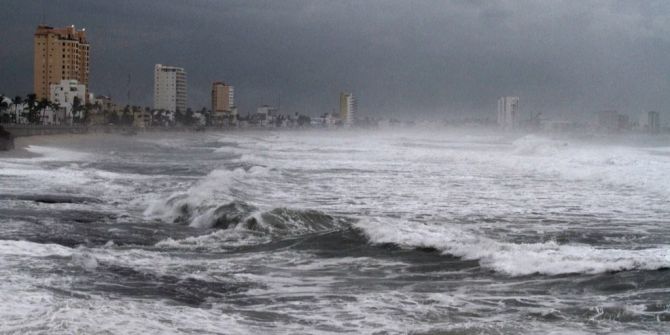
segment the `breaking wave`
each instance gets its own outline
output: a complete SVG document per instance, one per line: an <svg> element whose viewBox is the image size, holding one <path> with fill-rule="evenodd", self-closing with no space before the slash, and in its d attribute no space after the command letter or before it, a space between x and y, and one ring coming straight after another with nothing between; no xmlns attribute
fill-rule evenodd
<svg viewBox="0 0 670 335"><path fill-rule="evenodd" d="M427 248L467 260L477 260L481 267L509 276L520 276L536 274L551 275L578 273L592 274L597 273L633 270L655 270L670 267L670 246L664 245L651 246L644 249L622 249L598 247L585 244L562 244L555 241L531 243L514 243L489 237L472 229L444 224L397 223L392 219L385 221L364 218L359 220L335 216L317 210L280 207L262 208L244 200L246 195L241 190L249 183L272 178L272 170L257 166L249 169L216 170L184 192L175 193L150 205L145 212L145 216L167 223L216 230L204 235L175 240L170 238L157 243L156 247L199 248L223 248L263 244L274 240L298 237L303 235L336 231L354 227L372 244L392 244L407 248ZM563 150L564 143L530 137L526 137L516 144L518 154L544 155Z"/></svg>
<svg viewBox="0 0 670 335"><path fill-rule="evenodd" d="M156 247L207 249L222 249L226 248L269 243L277 239L289 238L316 233L325 233L340 230L350 226L351 221L346 218L333 216L314 210L301 210L285 208L276 208L265 212L258 211L253 207L240 202L232 202L232 203L220 206L215 211L213 228L219 228L214 232L206 235L189 237L181 240L177 240L170 238L157 243Z"/></svg>
<svg viewBox="0 0 670 335"><path fill-rule="evenodd" d="M372 220L358 222L354 225L374 244L392 244L408 248L429 248L436 249L442 253L468 260L478 260L481 267L512 276L519 276L536 274L553 275L580 273L590 274L631 270L654 270L670 268L670 247L666 246L636 250L596 248L588 245L562 245L555 242L539 243L515 243L501 242L458 227L450 226L425 224L410 226Z"/></svg>
<svg viewBox="0 0 670 335"><path fill-rule="evenodd" d="M258 166L254 166L247 170L240 168L233 170L215 170L184 192L175 193L166 198L159 199L151 203L144 212L144 216L149 219L158 219L164 222L190 225L194 227L209 228L226 223L221 221L226 215L234 217L233 211L239 215L248 214L252 211L252 207L237 200L237 191L236 186L241 186L242 181L247 181L253 178L266 177L269 173L268 169ZM221 206L222 202L229 204Z"/></svg>
<svg viewBox="0 0 670 335"><path fill-rule="evenodd" d="M569 144L565 141L554 140L534 135L526 135L512 142L513 152L518 155L527 156L552 156L568 148Z"/></svg>

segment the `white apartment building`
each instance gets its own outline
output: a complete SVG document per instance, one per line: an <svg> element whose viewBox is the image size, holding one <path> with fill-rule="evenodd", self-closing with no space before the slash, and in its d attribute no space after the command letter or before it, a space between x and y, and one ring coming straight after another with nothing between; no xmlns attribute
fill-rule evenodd
<svg viewBox="0 0 670 335"><path fill-rule="evenodd" d="M519 97L513 96L507 96L498 98L497 113L497 122L501 129L506 130L512 130L518 128L519 124Z"/></svg>
<svg viewBox="0 0 670 335"><path fill-rule="evenodd" d="M344 92L340 94L340 118L345 126L350 126L354 124L357 107L356 99L354 98L353 94L349 93L344 93Z"/></svg>
<svg viewBox="0 0 670 335"><path fill-rule="evenodd" d="M61 80L59 84L54 84L50 85L50 101L59 105L61 111L65 113L56 113L56 116L49 123L72 123L73 117L73 108L76 97L79 101L80 107L86 104L86 85L80 83L76 80Z"/></svg>
<svg viewBox="0 0 670 335"><path fill-rule="evenodd" d="M160 64L156 64L154 74L154 109L161 109L172 112L178 111L185 111L187 107L187 75L184 69L179 67L167 66Z"/></svg>
<svg viewBox="0 0 670 335"><path fill-rule="evenodd" d="M257 112L255 113L264 115L267 117L273 117L277 115L278 113L278 109L274 107L268 106L270 105L264 105L257 108Z"/></svg>

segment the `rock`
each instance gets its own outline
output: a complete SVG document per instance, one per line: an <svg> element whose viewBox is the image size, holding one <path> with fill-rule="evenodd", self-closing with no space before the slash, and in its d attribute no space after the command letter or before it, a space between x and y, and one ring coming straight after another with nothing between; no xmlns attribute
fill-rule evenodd
<svg viewBox="0 0 670 335"><path fill-rule="evenodd" d="M14 149L14 139L12 135L12 134L7 131L1 126L0 127L0 151L6 151Z"/></svg>
<svg viewBox="0 0 670 335"><path fill-rule="evenodd" d="M213 215L215 219L212 225L213 228L226 229L241 222L253 212L258 209L241 201L234 201L230 203L220 206L214 211Z"/></svg>

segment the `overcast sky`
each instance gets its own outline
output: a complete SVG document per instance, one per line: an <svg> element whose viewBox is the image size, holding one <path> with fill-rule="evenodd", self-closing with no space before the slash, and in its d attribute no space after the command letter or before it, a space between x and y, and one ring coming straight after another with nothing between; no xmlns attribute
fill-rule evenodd
<svg viewBox="0 0 670 335"><path fill-rule="evenodd" d="M111 96L119 103L127 104L128 78L131 74L131 103L152 106L153 65L159 63L184 67L188 73L190 106L198 109L209 104L211 82L222 80L236 86L236 102L243 114L262 104L277 104L281 96L281 110L316 115L337 109L339 91L351 91L358 97L360 114L376 116L405 114L431 118L494 115L497 96L519 95L523 114L537 111L553 117L570 116L589 118L597 110L614 109L633 115L650 110L664 111L670 107L670 1L489 1L467 0L441 1L341 1L107 0L0 0L3 13L0 24L0 93L12 96L32 92L33 32L44 16L49 26L73 25L86 29L91 47L90 91Z"/></svg>

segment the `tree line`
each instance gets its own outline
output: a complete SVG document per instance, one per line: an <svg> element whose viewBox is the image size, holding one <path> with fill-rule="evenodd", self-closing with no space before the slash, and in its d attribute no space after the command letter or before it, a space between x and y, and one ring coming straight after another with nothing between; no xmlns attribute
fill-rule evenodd
<svg viewBox="0 0 670 335"><path fill-rule="evenodd" d="M29 94L25 97L17 96L12 99L0 94L0 123L19 123L22 117L28 124L44 124L47 110L49 109L55 112L60 111L62 106L56 102L52 102L46 98L38 99L36 94ZM85 124L89 118L90 112L97 106L89 103L83 103L78 97L74 97L72 105L72 123L77 124Z"/></svg>

